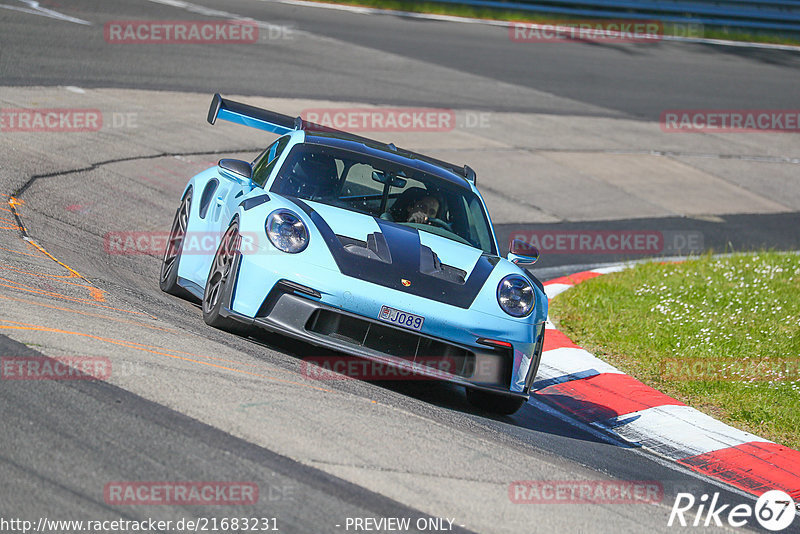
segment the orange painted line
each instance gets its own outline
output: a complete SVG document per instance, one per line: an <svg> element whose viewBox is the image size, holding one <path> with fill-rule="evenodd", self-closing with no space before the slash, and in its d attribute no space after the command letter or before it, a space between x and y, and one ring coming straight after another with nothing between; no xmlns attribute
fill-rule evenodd
<svg viewBox="0 0 800 534"><path fill-rule="evenodd" d="M7 282L11 284L15 284L21 288L25 288L45 294L51 296L55 296L61 298L65 298L74 300L78 302L89 302L89 299L83 299L79 297L72 297L58 293L54 291L42 290L26 284L12 280L6 278L0 277L0 281Z"/></svg>
<svg viewBox="0 0 800 534"><path fill-rule="evenodd" d="M20 326L15 326L0 324L0 329L25 330L58 333L78 336L135 349L180 360L186 361L243 374L257 377L276 382L289 384L328 393L332 393L334 391L289 380L281 379L261 374L193 359L158 351L140 347L135 343L111 338L107 338L79 332L74 332L52 328L34 325ZM25 323L8 322L15 324L25 325Z"/></svg>
<svg viewBox="0 0 800 534"><path fill-rule="evenodd" d="M0 229L5 230L5 229L12 230L23 230L23 228L18 226L10 226L8 227L4 226L0 226Z"/></svg>
<svg viewBox="0 0 800 534"><path fill-rule="evenodd" d="M48 257L63 267L69 272L91 284L92 283L73 269L53 256L40 245L33 241L29 240L27 241ZM96 291L90 290L90 294L95 301L100 302L104 302L105 300L102 290L96 289Z"/></svg>
<svg viewBox="0 0 800 534"><path fill-rule="evenodd" d="M36 302L32 300L14 298L12 297L0 296L0 299L14 301L33 305L55 310L71 312L71 313L104 319L111 321L135 325L168 333L178 333L178 331L166 328L149 325L137 321L133 321L114 317L87 312L51 305Z"/></svg>
<svg viewBox="0 0 800 534"><path fill-rule="evenodd" d="M31 239L26 238L25 242L34 247L40 252L64 268L74 276L82 279L92 286L91 288L87 288L92 299L98 302L105 302L104 292L98 288L94 287L89 280L84 277L71 267L60 261L51 254L40 245ZM9 197L8 202L12 213L16 214L16 210L15 206L24 204L25 202L14 197ZM24 226L15 226L14 229L22 231L26 231ZM11 229L13 228L1 228L4 229Z"/></svg>
<svg viewBox="0 0 800 534"><path fill-rule="evenodd" d="M183 354L189 356L237 364L254 367L258 367L258 364L251 364L243 362L239 362L232 360L182 351L174 349L164 349L160 347L131 341L115 340L125 344L131 348L142 348L142 350L150 349L167 350L172 353L179 354ZM14 321L5 321L7 323L32 327L38 327L38 325ZM50 327L41 327L45 329ZM76 333L79 335L84 335L80 333Z"/></svg>
<svg viewBox="0 0 800 534"><path fill-rule="evenodd" d="M8 249L0 246L0 250L11 252L16 254L30 256L35 257L39 257L37 256L39 255L26 252L17 251L12 249Z"/></svg>
<svg viewBox="0 0 800 534"><path fill-rule="evenodd" d="M97 302L105 302L104 291L99 289L100 288L93 287L89 288L89 292L93 299Z"/></svg>
<svg viewBox="0 0 800 534"><path fill-rule="evenodd" d="M18 273L32 276L38 278L48 278L57 280L66 284L89 289L97 289L91 286L68 281L68 280L76 277L72 275L58 275L42 273L38 273L26 271L12 267L4 266L0 265L0 269L7 270Z"/></svg>
<svg viewBox="0 0 800 534"><path fill-rule="evenodd" d="M60 294L32 288L27 289L18 285L10 285L0 283L0 287L5 287L31 293L38 294L54 298L59 298L71 302L80 303L105 309L144 316L153 319L158 319L154 316L136 311L121 309L109 306L98 304L87 299L81 299ZM15 282L11 281L12 284L16 284ZM1 278L0 278L0 280L6 280Z"/></svg>

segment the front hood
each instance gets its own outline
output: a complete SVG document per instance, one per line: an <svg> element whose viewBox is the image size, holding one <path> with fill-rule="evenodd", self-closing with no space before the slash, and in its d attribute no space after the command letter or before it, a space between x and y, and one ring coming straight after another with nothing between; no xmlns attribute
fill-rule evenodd
<svg viewBox="0 0 800 534"><path fill-rule="evenodd" d="M392 223L378 219L372 216L312 201L304 201L314 210L319 213L334 233L339 236L343 236L365 242L371 233L382 232L381 225L388 225ZM442 263L459 269L470 274L482 255L482 251L468 245L423 231L418 231L409 227L403 227L418 234L421 245L429 247L438 257Z"/></svg>
<svg viewBox="0 0 800 534"><path fill-rule="evenodd" d="M292 202L308 215L321 234L340 271L344 274L389 288L465 308L469 308L498 262L499 257L486 255L479 250L442 237L384 220L319 203L291 198Z"/></svg>

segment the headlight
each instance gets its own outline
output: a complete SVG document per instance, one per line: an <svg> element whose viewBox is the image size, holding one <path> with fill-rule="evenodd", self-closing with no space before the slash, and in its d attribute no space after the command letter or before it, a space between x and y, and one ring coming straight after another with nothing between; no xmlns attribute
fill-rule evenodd
<svg viewBox="0 0 800 534"><path fill-rule="evenodd" d="M529 281L524 277L517 275L509 275L502 279L498 286L497 293L498 302L501 308L507 313L515 317L523 317L529 314L533 308L535 299L533 289Z"/></svg>
<svg viewBox="0 0 800 534"><path fill-rule="evenodd" d="M297 253L302 251L307 247L309 239L308 232L302 220L295 214L288 210L282 209L275 210L268 216L265 224L265 228L268 238L275 247L282 251L289 253Z"/></svg>

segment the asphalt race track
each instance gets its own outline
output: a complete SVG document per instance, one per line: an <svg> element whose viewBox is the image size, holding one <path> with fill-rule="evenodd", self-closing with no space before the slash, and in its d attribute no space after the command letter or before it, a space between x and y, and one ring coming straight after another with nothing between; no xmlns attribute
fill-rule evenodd
<svg viewBox="0 0 800 534"><path fill-rule="evenodd" d="M502 243L515 233L552 230L655 231L702 237L693 250L663 249L662 255L730 249L798 249L800 144L796 133L664 134L655 122L664 109L793 109L800 84L800 52L694 43L529 45L511 42L504 28L342 11L259 0L121 0L50 2L0 0L0 101L3 109L46 108L99 110L104 126L89 132L23 132L3 127L0 222L0 353L4 356L88 356L110 360L114 372L102 381L0 381L0 517L30 520L187 520L241 517L274 518L281 532L354 532L353 518L411 518L412 525L467 532L618 532L731 531L743 529L666 526L677 492L720 494L719 504L754 503L754 498L610 439L540 403L530 403L512 417L495 417L470 408L460 388L420 381L366 382L351 380L319 381L304 375L303 357L320 355L316 349L275 337L240 338L205 326L198 306L163 294L158 288L159 254L122 254L107 249L107 233L167 231L186 179L224 157L252 157L272 140L269 135L233 125L208 126L204 116L215 91L293 115L317 107L418 106L454 109L460 125L451 132L383 132L375 136L475 166ZM103 36L104 24L117 20L213 20L248 17L262 24L257 44L109 44ZM517 504L508 489L516 481L657 481L664 495L656 504ZM219 481L255 484L257 504L116 504L107 499L107 485L123 482ZM570 252L544 255L535 273L543 280L609 261L641 258L644 254ZM463 124L470 116L487 118L485 129ZM80 531L74 526L49 529L53 532Z"/></svg>

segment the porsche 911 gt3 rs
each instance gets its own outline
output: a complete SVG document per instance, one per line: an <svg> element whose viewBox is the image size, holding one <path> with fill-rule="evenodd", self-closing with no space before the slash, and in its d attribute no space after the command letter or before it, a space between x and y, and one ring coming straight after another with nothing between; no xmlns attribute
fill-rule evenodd
<svg viewBox="0 0 800 534"><path fill-rule="evenodd" d="M225 99L216 94L212 101L207 121L227 120L280 135L252 162L228 159L190 179L181 197L162 264L160 286L167 293L201 300L204 320L209 325L241 334L258 328L357 357L465 386L469 400L480 408L499 413L514 413L527 400L542 354L548 303L539 281L521 267L535 263L539 252L522 241L512 242L507 258L501 257L493 227L472 170L387 144ZM190 236L201 233L220 237L216 252L186 254Z"/></svg>

